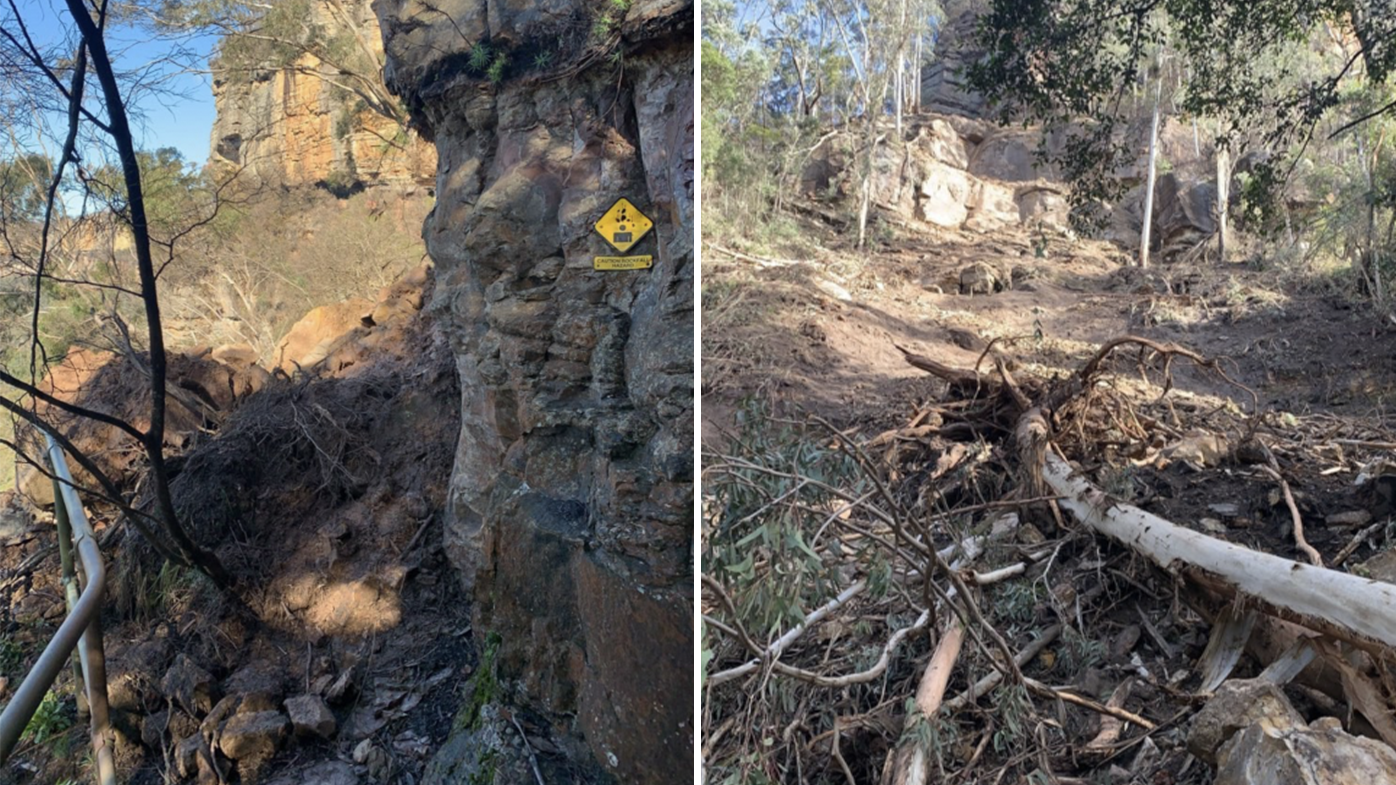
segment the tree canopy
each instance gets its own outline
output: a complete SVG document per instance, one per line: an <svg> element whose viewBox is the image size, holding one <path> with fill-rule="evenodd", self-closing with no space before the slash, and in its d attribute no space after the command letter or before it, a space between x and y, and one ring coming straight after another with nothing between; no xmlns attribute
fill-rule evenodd
<svg viewBox="0 0 1396 785"><path fill-rule="evenodd" d="M1045 152L1075 184L1077 206L1117 195L1121 186L1110 175L1134 152L1121 145L1115 130L1125 119L1120 103L1164 47L1182 61L1187 74L1179 108L1185 115L1212 119L1222 146L1241 136L1257 137L1277 158L1257 169L1257 180L1276 184L1279 161L1307 141L1319 121L1340 105L1350 104L1353 124L1396 109L1389 83L1396 66L1396 2L1385 0L1117 0L991 0L981 16L976 42L985 55L967 70L968 83L987 98L1001 122L1038 122L1065 135L1057 153ZM1341 55L1325 60L1337 66L1314 71L1314 58L1295 57L1317 41L1327 39ZM1344 86L1360 75L1376 93L1357 97Z"/></svg>

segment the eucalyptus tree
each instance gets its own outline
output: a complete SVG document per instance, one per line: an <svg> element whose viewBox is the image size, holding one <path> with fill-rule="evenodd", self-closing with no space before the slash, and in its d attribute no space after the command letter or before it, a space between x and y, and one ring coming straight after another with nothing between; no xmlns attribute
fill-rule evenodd
<svg viewBox="0 0 1396 785"><path fill-rule="evenodd" d="M1093 205L1118 198L1126 186L1113 174L1132 152L1116 132L1126 119L1121 100L1150 61L1150 51L1166 38L1189 70L1180 108L1184 114L1212 119L1223 157L1229 144L1242 137L1259 135L1275 156L1253 166L1250 181L1254 198L1273 193L1287 170L1281 165L1308 144L1318 123L1343 103L1345 82L1360 70L1371 84L1388 84L1396 64L1396 0L1037 0L990 0L982 14L976 39L985 56L966 70L970 86L985 96L1001 122L1039 122L1064 141L1054 152L1043 147L1040 155L1059 165L1072 184L1073 219L1087 222ZM1313 34L1325 28L1343 31L1358 41L1349 57L1318 78L1302 79L1290 69L1288 51L1307 46ZM1335 136L1380 115L1396 112L1396 100L1389 99L1351 118L1332 131Z"/></svg>

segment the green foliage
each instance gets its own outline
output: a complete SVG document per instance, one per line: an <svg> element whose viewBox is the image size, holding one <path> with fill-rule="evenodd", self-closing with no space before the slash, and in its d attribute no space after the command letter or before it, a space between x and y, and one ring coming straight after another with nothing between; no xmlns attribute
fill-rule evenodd
<svg viewBox="0 0 1396 785"><path fill-rule="evenodd" d="M502 640L498 633L492 632L486 636L478 665L463 689L463 703L454 720L453 727L456 731L478 729L482 718L481 711L488 705L496 701L503 694L497 672L497 656Z"/></svg>
<svg viewBox="0 0 1396 785"><path fill-rule="evenodd" d="M257 35L232 35L221 38L217 51L217 67L228 70L245 79L268 69L273 70L291 65L310 46L324 42L324 30L309 24L312 9L310 0L287 0L265 5L240 4L216 1L175 3L191 16L191 23L208 22L233 18L241 29L256 30Z"/></svg>
<svg viewBox="0 0 1396 785"><path fill-rule="evenodd" d="M501 82L508 64L508 56L501 51L496 57L487 70L486 75L490 82L496 84Z"/></svg>
<svg viewBox="0 0 1396 785"><path fill-rule="evenodd" d="M1065 627L1062 636L1063 645L1057 666L1065 673L1077 673L1097 665L1104 660L1106 649L1103 642L1088 637L1070 627Z"/></svg>
<svg viewBox="0 0 1396 785"><path fill-rule="evenodd" d="M1008 754L1024 748L1028 745L1032 731L1032 707L1025 689L1022 685L1001 685L994 692L991 704L996 707L996 716L997 721L992 739L992 745L995 752L1001 754Z"/></svg>
<svg viewBox="0 0 1396 785"><path fill-rule="evenodd" d="M13 679L23 675L20 671L23 663L23 650L20 644L8 636L0 637L0 673Z"/></svg>
<svg viewBox="0 0 1396 785"><path fill-rule="evenodd" d="M1369 83L1384 83L1396 68L1396 47L1379 44L1396 36L1396 14L1372 12L1343 0L1326 0L1297 4L1281 0L1178 0L1141 4L1129 12L1112 0L993 0L980 18L976 42L987 54L967 69L968 86L984 95L1002 122L1039 121L1056 134L1056 145L1039 149L1041 158L1059 165L1072 185L1073 221L1090 225L1091 204L1116 201L1127 185L1113 174L1137 153L1115 133L1128 118L1119 105L1124 86L1137 83L1163 46L1188 67L1179 109L1187 116L1215 119L1219 139L1262 134L1271 148L1283 151L1341 102L1340 61L1324 74L1314 74L1312 60L1303 55L1310 37L1319 35L1328 24L1371 44L1362 55ZM1250 183L1248 199L1253 206L1274 196L1262 192L1268 180L1259 177Z"/></svg>
<svg viewBox="0 0 1396 785"><path fill-rule="evenodd" d="M210 175L191 162L185 161L177 148L166 147L151 151L137 151L137 158L141 176L141 188L148 225L154 239L168 238L209 215L213 210L215 185ZM101 204L119 214L125 214L129 208L124 175L119 163L96 167L88 184L93 197Z"/></svg>
<svg viewBox="0 0 1396 785"><path fill-rule="evenodd" d="M543 51L536 54L534 58L534 68L537 70L545 70L551 65L553 58L553 53L550 51Z"/></svg>
<svg viewBox="0 0 1396 785"><path fill-rule="evenodd" d="M808 510L829 509L838 499L808 484L796 489L797 479L735 466L709 475L704 490L710 497L703 563L707 572L722 582L736 605L739 621L754 635L770 635L802 620L812 605L838 593L842 580L814 549L810 541L825 518ZM769 467L785 474L805 477L859 494L865 483L852 459L823 440L794 427L770 422L762 408L750 403L740 411L740 457L754 465ZM891 576L884 572L881 579L885 583ZM773 499L782 499L786 503L772 504Z"/></svg>
<svg viewBox="0 0 1396 785"><path fill-rule="evenodd" d="M72 727L74 723L65 701L54 691L50 691L44 697L22 734L21 739L42 745L53 741Z"/></svg>
<svg viewBox="0 0 1396 785"><path fill-rule="evenodd" d="M482 72L490 65L491 59L491 50L486 42L482 41L476 43L469 49L467 62L470 70L476 72Z"/></svg>
<svg viewBox="0 0 1396 785"><path fill-rule="evenodd" d="M46 202L48 182L53 170L51 161L44 154L32 153L0 162L0 223L36 221L41 219Z"/></svg>

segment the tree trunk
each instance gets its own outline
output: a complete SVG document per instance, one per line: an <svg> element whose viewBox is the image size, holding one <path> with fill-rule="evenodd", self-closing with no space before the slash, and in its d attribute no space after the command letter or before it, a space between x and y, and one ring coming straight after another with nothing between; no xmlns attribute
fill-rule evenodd
<svg viewBox="0 0 1396 785"><path fill-rule="evenodd" d="M923 57L923 51L924 32L918 32L915 50L915 58L913 70L913 111L919 113L922 108L922 69L924 64Z"/></svg>
<svg viewBox="0 0 1396 785"><path fill-rule="evenodd" d="M1133 506L1117 502L1085 480L1036 435L1048 433L1043 409L1032 409L1019 421L1018 439L1029 467L1038 470L1045 485L1064 497L1058 503L1087 526L1122 543L1171 572L1183 574L1205 588L1301 626L1346 640L1370 651L1387 652L1396 645L1396 586L1251 550L1176 525Z"/></svg>
<svg viewBox="0 0 1396 785"><path fill-rule="evenodd" d="M1151 239L1152 216L1157 165L1157 150L1161 108L1162 74L1160 71L1153 111L1149 146L1145 196L1138 261L1139 267L1147 267L1149 263L1149 251Z"/></svg>
<svg viewBox="0 0 1396 785"><path fill-rule="evenodd" d="M102 90L109 121L110 131L122 168L141 292L149 338L151 396L150 423L142 441L151 466L151 477L156 502L167 533L179 551L220 586L230 586L231 578L214 554L201 548L190 538L180 522L173 503L163 451L166 407L166 358L156 281L139 165L124 103L102 34L82 0L66 0L68 9L78 27L91 58L92 66Z"/></svg>
<svg viewBox="0 0 1396 785"><path fill-rule="evenodd" d="M1228 210L1229 198L1229 140L1219 140L1216 152L1217 180L1217 204L1216 202L1219 262L1225 264L1227 259Z"/></svg>

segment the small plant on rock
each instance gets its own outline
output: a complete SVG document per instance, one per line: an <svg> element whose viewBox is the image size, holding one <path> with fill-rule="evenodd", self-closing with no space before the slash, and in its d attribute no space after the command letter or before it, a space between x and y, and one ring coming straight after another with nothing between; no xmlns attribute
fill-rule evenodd
<svg viewBox="0 0 1396 785"><path fill-rule="evenodd" d="M492 83L497 84L502 81L503 75L508 63L507 55L500 53L491 64L487 71L487 77Z"/></svg>
<svg viewBox="0 0 1396 785"><path fill-rule="evenodd" d="M489 47L485 42L481 41L474 44L469 51L468 56L468 66L471 71L478 72L484 71L488 67L490 63L491 52Z"/></svg>

